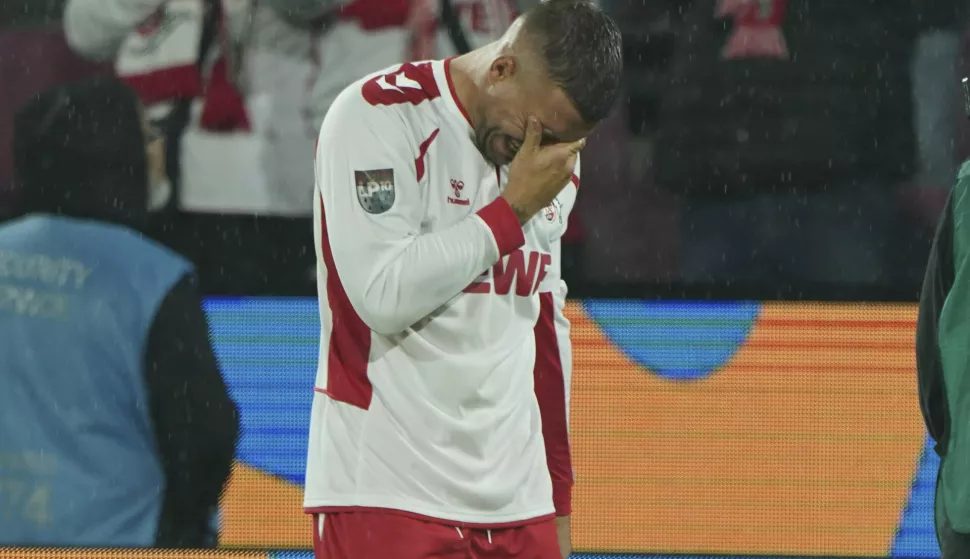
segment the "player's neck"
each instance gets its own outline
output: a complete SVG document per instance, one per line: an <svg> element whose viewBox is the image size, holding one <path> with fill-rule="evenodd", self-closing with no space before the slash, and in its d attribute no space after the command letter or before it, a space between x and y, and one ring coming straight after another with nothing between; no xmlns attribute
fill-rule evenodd
<svg viewBox="0 0 970 559"><path fill-rule="evenodd" d="M491 59L479 50L475 50L453 59L450 64L450 74L457 100L472 120L473 127L477 126L477 121L481 113L479 109L481 89L484 85Z"/></svg>

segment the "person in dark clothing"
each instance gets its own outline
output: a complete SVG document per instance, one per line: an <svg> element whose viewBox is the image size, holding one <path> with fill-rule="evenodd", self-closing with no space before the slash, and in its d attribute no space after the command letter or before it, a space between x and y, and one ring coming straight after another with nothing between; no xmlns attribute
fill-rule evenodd
<svg viewBox="0 0 970 559"><path fill-rule="evenodd" d="M920 405L926 427L936 444L934 449L941 459L935 498L935 524L943 559L964 559L970 556L970 477L967 466L970 461L970 408L967 404L970 387L970 320L967 310L970 306L970 226L970 161L961 168L957 183L946 204L935 235L920 297L916 339L916 357Z"/></svg>
<svg viewBox="0 0 970 559"><path fill-rule="evenodd" d="M20 489L4 496L12 515L0 524L0 545L211 547L217 542L212 527L220 495L230 473L239 426L237 411L218 368L192 267L185 259L139 234L147 222L151 184L164 173L164 148L151 132L135 95L117 80L99 80L52 89L31 99L16 115L14 141L15 173L23 191L25 216L0 225L0 458L0 476Z"/></svg>
<svg viewBox="0 0 970 559"><path fill-rule="evenodd" d="M670 65L669 85L663 90L654 169L658 183L684 197L683 274L688 281L751 283L761 285L820 283L873 283L884 275L887 257L885 241L895 221L895 189L917 172L909 58L920 26L912 0L885 0L792 2L785 0L697 0L677 2L683 17Z"/></svg>

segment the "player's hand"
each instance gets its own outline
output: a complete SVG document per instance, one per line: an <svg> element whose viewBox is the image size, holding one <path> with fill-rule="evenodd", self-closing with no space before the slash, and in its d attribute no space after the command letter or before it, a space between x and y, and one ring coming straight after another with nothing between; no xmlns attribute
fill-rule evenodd
<svg viewBox="0 0 970 559"><path fill-rule="evenodd" d="M555 522L558 538L559 546L563 559L568 559L572 553L570 525L570 516L558 516L555 518Z"/></svg>
<svg viewBox="0 0 970 559"><path fill-rule="evenodd" d="M525 138L510 166L508 183L502 195L509 203L519 218L520 223L524 224L556 197L570 181L578 155L585 145L585 139L567 143L566 142L545 146L541 145L541 125L535 117L529 117Z"/></svg>

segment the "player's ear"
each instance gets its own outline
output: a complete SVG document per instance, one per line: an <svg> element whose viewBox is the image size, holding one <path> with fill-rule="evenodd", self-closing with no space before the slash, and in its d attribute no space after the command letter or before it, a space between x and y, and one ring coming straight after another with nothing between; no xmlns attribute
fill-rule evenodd
<svg viewBox="0 0 970 559"><path fill-rule="evenodd" d="M516 74L517 68L516 60L513 56L503 55L495 59L492 63L489 70L489 78L492 83L496 83L502 81L510 79Z"/></svg>

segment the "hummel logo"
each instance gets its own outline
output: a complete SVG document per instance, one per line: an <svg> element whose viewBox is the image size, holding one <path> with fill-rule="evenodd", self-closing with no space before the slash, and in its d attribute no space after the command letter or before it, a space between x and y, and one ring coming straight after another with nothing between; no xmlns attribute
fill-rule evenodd
<svg viewBox="0 0 970 559"><path fill-rule="evenodd" d="M450 195L447 199L448 203L465 206L470 205L470 200L461 198L461 193L465 186L462 180L451 179L450 184L454 194L453 198Z"/></svg>

